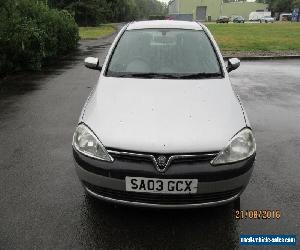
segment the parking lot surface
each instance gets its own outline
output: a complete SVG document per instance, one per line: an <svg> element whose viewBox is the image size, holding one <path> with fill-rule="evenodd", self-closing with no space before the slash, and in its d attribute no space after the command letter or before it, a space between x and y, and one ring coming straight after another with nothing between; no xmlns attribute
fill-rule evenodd
<svg viewBox="0 0 300 250"><path fill-rule="evenodd" d="M239 249L239 234L295 234L300 238L300 173L299 169L300 155L300 60L243 62L238 70L231 73L233 87L240 97L246 109L254 130L257 142L257 159L251 182L241 198L241 210L281 210L281 218L267 220L251 219L237 220L234 215L233 205L205 209L185 210L154 210L122 207L87 199L77 178L73 164L71 146L72 136L83 104L98 77L99 72L89 70L83 67L83 57L94 55L103 60L113 37L103 39L83 42L76 53L63 59L61 63L34 74L21 74L8 78L0 83L0 245L0 249L197 249Z"/></svg>

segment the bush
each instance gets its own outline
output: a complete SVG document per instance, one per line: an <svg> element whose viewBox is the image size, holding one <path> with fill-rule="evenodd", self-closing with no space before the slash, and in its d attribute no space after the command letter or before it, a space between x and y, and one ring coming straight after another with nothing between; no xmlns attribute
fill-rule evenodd
<svg viewBox="0 0 300 250"><path fill-rule="evenodd" d="M73 18L67 11L61 10L51 9L46 5L35 0L10 0L5 3L5 6L0 6L0 75L21 69L32 70L39 70L48 59L53 58L66 53L75 48L79 39L79 32L78 27Z"/></svg>

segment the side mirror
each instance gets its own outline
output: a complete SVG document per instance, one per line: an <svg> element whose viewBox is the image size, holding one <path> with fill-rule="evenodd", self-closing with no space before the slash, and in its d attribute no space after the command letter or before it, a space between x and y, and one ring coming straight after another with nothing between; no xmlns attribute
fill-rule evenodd
<svg viewBox="0 0 300 250"><path fill-rule="evenodd" d="M230 58L228 61L227 71L230 72L236 69L240 66L240 60L237 58Z"/></svg>
<svg viewBox="0 0 300 250"><path fill-rule="evenodd" d="M94 57L87 57L84 62L85 67L90 68L88 69L100 70L100 71L102 70L102 66L99 65L99 59Z"/></svg>

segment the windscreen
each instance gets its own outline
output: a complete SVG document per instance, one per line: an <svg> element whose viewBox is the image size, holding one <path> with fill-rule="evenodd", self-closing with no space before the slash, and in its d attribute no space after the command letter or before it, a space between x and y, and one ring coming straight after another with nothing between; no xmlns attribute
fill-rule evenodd
<svg viewBox="0 0 300 250"><path fill-rule="evenodd" d="M134 30L126 31L122 36L113 54L108 67L106 76L125 77L136 77L140 76L159 77L196 77L212 77L221 75L220 66L214 50L209 39L204 31L177 29L144 29L142 30Z"/></svg>

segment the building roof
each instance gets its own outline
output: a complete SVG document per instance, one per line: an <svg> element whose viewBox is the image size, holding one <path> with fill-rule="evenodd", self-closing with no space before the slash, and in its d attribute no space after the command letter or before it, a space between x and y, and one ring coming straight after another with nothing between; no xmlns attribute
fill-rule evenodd
<svg viewBox="0 0 300 250"><path fill-rule="evenodd" d="M183 21L165 20L155 20L151 21L143 21L133 22L128 25L127 30L150 29L153 28L166 28L183 29L198 30L202 30L202 27L196 22Z"/></svg>

